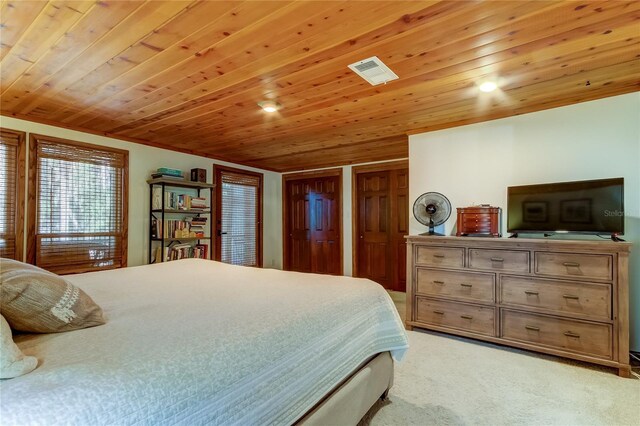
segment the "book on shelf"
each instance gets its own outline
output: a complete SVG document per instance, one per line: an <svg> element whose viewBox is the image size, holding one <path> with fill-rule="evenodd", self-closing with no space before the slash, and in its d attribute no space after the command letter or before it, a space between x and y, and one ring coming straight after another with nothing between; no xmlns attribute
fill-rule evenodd
<svg viewBox="0 0 640 426"><path fill-rule="evenodd" d="M150 176L154 179L163 179L179 181L185 181L185 178L182 176L170 175L159 173L154 173Z"/></svg>
<svg viewBox="0 0 640 426"><path fill-rule="evenodd" d="M162 257L161 259L162 253L162 249L160 245L159 245L155 248L154 252L153 259L151 263L158 263L162 262Z"/></svg>
<svg viewBox="0 0 640 426"><path fill-rule="evenodd" d="M204 244L198 244L194 245L186 244L175 244L165 248L165 261L177 260L181 259L190 258L195 258L208 259L208 245Z"/></svg>
<svg viewBox="0 0 640 426"><path fill-rule="evenodd" d="M194 197L187 194L179 194L177 202L178 204L178 209L185 210L203 210L207 208L207 202L206 198L202 197Z"/></svg>
<svg viewBox="0 0 640 426"><path fill-rule="evenodd" d="M164 208L168 210L203 210L208 209L208 200L204 197L196 197L186 194L182 194L172 191L165 191ZM154 187L152 195L152 207L154 210L158 210L162 209L162 187Z"/></svg>
<svg viewBox="0 0 640 426"><path fill-rule="evenodd" d="M204 238L206 234L207 217L191 217L183 219L166 219L163 225L160 220L155 220L155 225L152 223L152 238ZM167 237L164 237L163 230L167 233ZM155 237L153 233L154 229L154 225L156 229Z"/></svg>
<svg viewBox="0 0 640 426"><path fill-rule="evenodd" d="M155 179L158 178L163 178L180 180L184 180L184 176L181 170L161 167L156 170L156 172L152 173L151 177Z"/></svg>
<svg viewBox="0 0 640 426"><path fill-rule="evenodd" d="M190 201L190 208L195 209L207 209L208 207L207 199L203 197L192 197Z"/></svg>
<svg viewBox="0 0 640 426"><path fill-rule="evenodd" d="M183 176L183 174L182 170L178 169L171 168L165 167L159 167L161 168L157 168L156 172L158 173L170 175L179 176Z"/></svg>
<svg viewBox="0 0 640 426"><path fill-rule="evenodd" d="M205 230L203 227L199 226L192 226L190 229L190 234L197 238L204 238L206 234Z"/></svg>
<svg viewBox="0 0 640 426"><path fill-rule="evenodd" d="M189 222L191 226L205 226L208 220L209 219L205 216L199 216L195 217L192 217L184 219Z"/></svg>
<svg viewBox="0 0 640 426"><path fill-rule="evenodd" d="M162 188L159 186L153 186L152 191L152 209L157 210L161 209L162 207Z"/></svg>

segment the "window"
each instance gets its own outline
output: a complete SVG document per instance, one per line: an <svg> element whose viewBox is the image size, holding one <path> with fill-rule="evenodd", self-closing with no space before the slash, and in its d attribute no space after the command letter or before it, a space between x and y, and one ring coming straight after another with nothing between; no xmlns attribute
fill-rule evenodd
<svg viewBox="0 0 640 426"><path fill-rule="evenodd" d="M0 257L22 260L23 256L24 199L25 149L25 133L7 129L0 129Z"/></svg>
<svg viewBox="0 0 640 426"><path fill-rule="evenodd" d="M85 144L43 136L31 135L30 154L30 193L36 196L35 207L30 207L30 262L56 273L73 273L115 268L126 266L127 250L127 218L128 152L121 150Z"/></svg>
<svg viewBox="0 0 640 426"><path fill-rule="evenodd" d="M262 266L262 174L219 166L214 166L214 174L216 181L216 223L217 227L216 248L216 260L232 264L248 266Z"/></svg>

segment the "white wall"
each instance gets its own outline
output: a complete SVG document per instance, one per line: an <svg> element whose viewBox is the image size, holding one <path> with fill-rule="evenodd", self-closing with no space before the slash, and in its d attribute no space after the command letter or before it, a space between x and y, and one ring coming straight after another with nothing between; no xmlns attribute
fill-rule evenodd
<svg viewBox="0 0 640 426"><path fill-rule="evenodd" d="M435 190L444 194L451 200L453 208L483 203L506 208L506 186L615 177L625 177L625 239L634 243L631 256L630 308L631 316L631 350L640 351L640 92L467 126L409 136L410 187L410 199L414 200L422 193ZM424 232L425 228L412 217L410 227L412 235ZM455 224L455 213L445 225L446 234L450 234ZM503 233L506 232L506 218L503 211Z"/></svg>
<svg viewBox="0 0 640 426"><path fill-rule="evenodd" d="M264 210L263 241L264 253L263 262L265 267L282 268L282 236L281 174L242 166L206 158L95 135L3 116L0 116L0 126L11 129L128 150L129 154L129 211L128 266L144 265L147 261L149 222L149 188L146 181L158 167L169 167L181 169L188 174L191 168L202 168L207 170L208 182L212 182L212 164L216 163L260 172L264 173Z"/></svg>

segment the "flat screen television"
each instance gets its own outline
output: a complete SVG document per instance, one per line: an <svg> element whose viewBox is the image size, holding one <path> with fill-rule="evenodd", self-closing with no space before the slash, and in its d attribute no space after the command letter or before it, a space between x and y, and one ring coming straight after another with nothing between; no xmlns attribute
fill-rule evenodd
<svg viewBox="0 0 640 426"><path fill-rule="evenodd" d="M507 229L512 233L564 233L609 234L613 236L624 233L624 178L618 178L544 184L508 187Z"/></svg>

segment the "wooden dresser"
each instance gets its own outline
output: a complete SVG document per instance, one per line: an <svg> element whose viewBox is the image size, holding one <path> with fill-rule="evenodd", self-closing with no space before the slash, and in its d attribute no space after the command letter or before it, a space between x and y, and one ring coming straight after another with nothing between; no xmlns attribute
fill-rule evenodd
<svg viewBox="0 0 640 426"><path fill-rule="evenodd" d="M419 236L408 236L407 241L407 328L420 327L619 368L619 376L630 377L629 356L628 258L631 244L621 242L595 241Z"/></svg>

